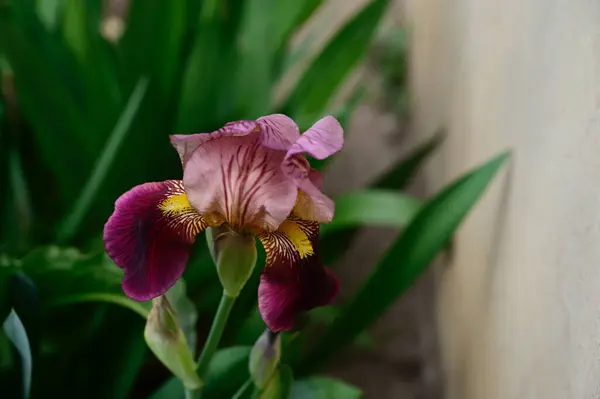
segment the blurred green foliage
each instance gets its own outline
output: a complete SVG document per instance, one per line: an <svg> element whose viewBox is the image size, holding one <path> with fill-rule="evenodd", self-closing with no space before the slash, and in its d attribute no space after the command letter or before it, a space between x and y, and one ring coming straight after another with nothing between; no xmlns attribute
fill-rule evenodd
<svg viewBox="0 0 600 399"><path fill-rule="evenodd" d="M148 352L142 334L149 304L134 302L124 296L119 285L123 274L104 253L100 233L118 195L139 183L181 178L180 161L167 140L170 133L210 132L228 122L282 111L298 121L302 130L328 111L345 78L364 60L389 0L370 0L338 30L316 54L305 54L309 67L293 78L287 98L275 103L275 93L299 57L292 40L321 7L323 0L179 0L175 1L131 0L125 15L111 13L101 0L0 0L0 216L0 321L4 321L0 336L0 398L40 397L85 398L183 398L183 386ZM285 334L284 363L278 373L281 397L360 397L361 391L338 380L303 376L349 344L370 342L365 330L404 291L437 254L490 181L501 162L500 157L424 204L400 191L442 140L437 136L399 162L368 188L340 197L334 221L323 230L322 245L326 262L332 266L352 244L358 228L365 225L407 228L380 263L366 285L344 307L331 307L327 317L308 314L303 334ZM261 270L258 266L234 307L221 345L208 370L205 392L206 398L255 397L248 381L247 361L250 346L265 328L256 310L256 288ZM203 237L199 237L183 282L177 285L177 312L196 353L203 342L222 291ZM345 127L363 92L360 86L335 113ZM404 64L404 51L393 60ZM258 265L264 264L264 253L259 253Z"/></svg>

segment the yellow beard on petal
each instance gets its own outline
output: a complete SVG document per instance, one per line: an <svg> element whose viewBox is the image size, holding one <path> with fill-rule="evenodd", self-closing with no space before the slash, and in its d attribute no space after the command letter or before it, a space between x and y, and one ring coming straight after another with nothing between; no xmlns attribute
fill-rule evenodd
<svg viewBox="0 0 600 399"><path fill-rule="evenodd" d="M167 197L164 201L159 204L158 207L165 215L176 215L181 214L187 212L192 208L185 193L181 193L183 194L179 194Z"/></svg>
<svg viewBox="0 0 600 399"><path fill-rule="evenodd" d="M298 253L301 259L305 258L309 256L314 255L314 250L308 237L304 231L295 222L290 220L286 220L279 227L278 231L282 233L289 238L291 243Z"/></svg>

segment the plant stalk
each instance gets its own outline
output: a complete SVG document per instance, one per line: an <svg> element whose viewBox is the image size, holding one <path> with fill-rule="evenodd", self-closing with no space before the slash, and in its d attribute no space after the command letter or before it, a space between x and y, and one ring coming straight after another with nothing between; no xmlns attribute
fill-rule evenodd
<svg viewBox="0 0 600 399"><path fill-rule="evenodd" d="M197 372L200 380L204 381L205 375L212 359L217 349L236 298L229 296L224 292L223 293L219 305L208 336L203 349L197 363ZM201 396L201 388L196 390L190 390L186 389L186 399L199 399Z"/></svg>

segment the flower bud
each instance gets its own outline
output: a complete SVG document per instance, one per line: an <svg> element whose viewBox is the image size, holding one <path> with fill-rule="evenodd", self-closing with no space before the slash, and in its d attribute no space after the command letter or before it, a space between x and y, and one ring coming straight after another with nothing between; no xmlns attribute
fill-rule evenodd
<svg viewBox="0 0 600 399"><path fill-rule="evenodd" d="M277 370L281 354L281 339L280 335L267 329L259 338L254 345L251 351L249 359L249 371L255 385L259 390L263 390L268 385L271 378Z"/></svg>
<svg viewBox="0 0 600 399"><path fill-rule="evenodd" d="M201 382L196 372L196 365L184 335L179 326L176 315L165 296L161 296L154 299L152 309L148 317L144 333L144 337L148 346L155 355L177 378L181 380L184 386L189 389L196 389L201 386Z"/></svg>
<svg viewBox="0 0 600 399"><path fill-rule="evenodd" d="M227 295L234 298L238 296L247 281L250 277L256 263L257 255L256 245L254 237L255 236L240 234L230 229L227 225L216 228L211 228L207 229L206 235L210 252L217 267L218 275L224 290Z"/></svg>

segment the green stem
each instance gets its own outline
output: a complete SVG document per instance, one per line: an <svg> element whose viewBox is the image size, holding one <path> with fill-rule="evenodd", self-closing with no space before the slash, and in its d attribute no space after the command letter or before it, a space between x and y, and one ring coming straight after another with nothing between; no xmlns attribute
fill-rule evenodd
<svg viewBox="0 0 600 399"><path fill-rule="evenodd" d="M185 399L200 399L201 397L201 389L203 388L193 389L187 389L186 387L185 392Z"/></svg>
<svg viewBox="0 0 600 399"><path fill-rule="evenodd" d="M229 296L224 292L223 293L206 342L197 363L197 371L199 378L203 381L211 361L217 349L227 322L227 321L236 298ZM186 390L186 399L199 399L201 394L200 390L194 391L190 391Z"/></svg>

